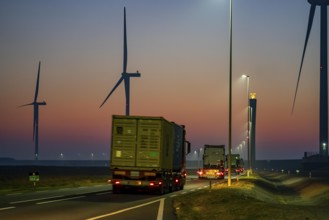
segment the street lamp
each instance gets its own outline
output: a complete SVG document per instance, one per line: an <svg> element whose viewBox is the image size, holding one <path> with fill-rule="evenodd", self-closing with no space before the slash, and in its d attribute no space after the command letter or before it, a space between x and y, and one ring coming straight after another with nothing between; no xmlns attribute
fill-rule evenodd
<svg viewBox="0 0 329 220"><path fill-rule="evenodd" d="M251 167L250 154L250 100L249 96L250 90L249 92L250 76L245 74L241 76L247 79L247 143L248 163L248 168L250 172Z"/></svg>
<svg viewBox="0 0 329 220"><path fill-rule="evenodd" d="M200 161L200 166L203 167L202 156L201 158L202 152L203 149L201 147L199 150L199 156L198 160Z"/></svg>
<svg viewBox="0 0 329 220"><path fill-rule="evenodd" d="M324 142L322 144L324 152L326 149L326 143Z"/></svg>
<svg viewBox="0 0 329 220"><path fill-rule="evenodd" d="M247 156L246 155L246 142L244 141L242 141L243 149L243 156L246 161Z"/></svg>
<svg viewBox="0 0 329 220"><path fill-rule="evenodd" d="M227 160L228 166L228 186L231 186L231 156L232 128L232 0L230 0L230 28L229 41L230 49L229 68L229 131L228 150L228 162Z"/></svg>
<svg viewBox="0 0 329 220"><path fill-rule="evenodd" d="M194 154L197 166L198 169L199 167L199 162L197 152L195 149ZM195 163L194 162L194 164L195 164Z"/></svg>

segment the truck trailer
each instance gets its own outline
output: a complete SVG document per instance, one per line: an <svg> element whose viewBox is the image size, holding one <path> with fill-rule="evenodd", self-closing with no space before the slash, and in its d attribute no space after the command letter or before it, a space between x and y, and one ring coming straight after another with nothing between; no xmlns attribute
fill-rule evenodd
<svg viewBox="0 0 329 220"><path fill-rule="evenodd" d="M198 177L201 179L205 178L210 179L217 179L224 178L225 170L224 171L225 155L225 145L205 145L204 148L203 160L203 164L202 169L198 169Z"/></svg>
<svg viewBox="0 0 329 220"><path fill-rule="evenodd" d="M236 173L239 174L244 172L244 163L242 157L241 159L239 154L231 154L231 171L232 173ZM226 172L228 172L228 170L227 161L225 162L226 166ZM228 158L228 155L225 157Z"/></svg>
<svg viewBox="0 0 329 220"><path fill-rule="evenodd" d="M111 160L110 162L112 193L119 193L129 189L145 190L154 192L158 194L162 194L177 190L183 190L186 180L186 154L190 152L190 144L185 138L186 131L184 126L168 121L162 117L140 116L127 116L113 115L112 120Z"/></svg>

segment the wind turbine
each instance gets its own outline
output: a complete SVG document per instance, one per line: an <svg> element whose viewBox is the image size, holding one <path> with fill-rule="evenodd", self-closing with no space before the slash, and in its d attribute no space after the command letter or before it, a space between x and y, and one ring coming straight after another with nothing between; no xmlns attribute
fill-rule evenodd
<svg viewBox="0 0 329 220"><path fill-rule="evenodd" d="M39 88L39 83L40 71L41 63L39 60L38 71L37 80L36 84L36 88L35 92L34 101L31 103L23 105L20 107L26 106L33 105L34 109L34 113L33 128L33 139L35 143L35 160L38 160L38 132L39 114L39 106L42 105L46 105L46 101L40 102L37 101Z"/></svg>
<svg viewBox="0 0 329 220"><path fill-rule="evenodd" d="M118 86L119 86L122 81L124 81L125 88L126 102L126 115L129 116L130 112L130 77L139 77L141 76L139 72L138 71L135 73L128 73L126 72L127 66L127 42L126 23L126 10L124 6L124 32L123 59L123 70L122 75L118 82L117 83L113 88L100 106L101 107L104 105L107 100Z"/></svg>
<svg viewBox="0 0 329 220"><path fill-rule="evenodd" d="M307 0L311 5L310 9L308 25L306 35L304 47L301 61L295 94L294 99L292 111L293 111L295 103L298 87L299 82L303 64L304 58L305 53L309 37L312 26L316 6L320 6L321 13L320 41L320 109L320 127L319 132L320 130L319 138L320 152L319 152L321 156L328 156L328 70L327 63L328 65L327 54L327 7L329 4L329 0Z"/></svg>

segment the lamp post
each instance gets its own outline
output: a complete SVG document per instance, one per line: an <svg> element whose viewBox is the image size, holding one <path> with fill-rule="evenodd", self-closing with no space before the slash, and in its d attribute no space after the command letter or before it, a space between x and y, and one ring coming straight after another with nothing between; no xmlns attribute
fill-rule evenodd
<svg viewBox="0 0 329 220"><path fill-rule="evenodd" d="M250 172L251 167L250 154L250 100L249 96L250 90L249 92L250 76L245 74L241 76L247 79L247 153L248 165L248 169ZM249 172L247 173L249 174Z"/></svg>
<svg viewBox="0 0 329 220"><path fill-rule="evenodd" d="M229 70L229 127L228 153L228 158L227 162L228 166L228 186L231 186L231 155L232 135L232 0L230 0L230 26L229 43L230 47Z"/></svg>

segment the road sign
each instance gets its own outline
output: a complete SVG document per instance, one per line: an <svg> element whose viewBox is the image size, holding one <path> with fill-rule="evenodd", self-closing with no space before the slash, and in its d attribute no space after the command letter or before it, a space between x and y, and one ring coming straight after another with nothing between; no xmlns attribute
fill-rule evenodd
<svg viewBox="0 0 329 220"><path fill-rule="evenodd" d="M35 182L39 181L39 173L37 172L32 172L30 173L29 174L29 181Z"/></svg>

